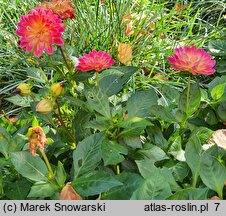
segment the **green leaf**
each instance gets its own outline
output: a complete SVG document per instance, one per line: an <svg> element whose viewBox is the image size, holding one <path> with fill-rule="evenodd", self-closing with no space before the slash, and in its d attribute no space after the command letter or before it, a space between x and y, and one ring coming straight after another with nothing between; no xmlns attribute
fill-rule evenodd
<svg viewBox="0 0 226 216"><path fill-rule="evenodd" d="M5 194L7 197L8 198L12 200L24 200L26 199L31 187L31 183L27 180L24 178L22 178L17 180L12 183L12 182L7 183L4 189Z"/></svg>
<svg viewBox="0 0 226 216"><path fill-rule="evenodd" d="M100 116L102 117L97 116L95 120L85 122L83 126L85 127L83 128L92 128L96 130L103 131L109 128L110 123L109 120L108 120L104 117Z"/></svg>
<svg viewBox="0 0 226 216"><path fill-rule="evenodd" d="M129 98L127 102L128 118L130 119L134 117L148 117L150 114L150 110L152 105L156 105L157 103L157 97L155 91L152 89L147 89L149 90L139 91L135 92L135 94L132 94L130 98Z"/></svg>
<svg viewBox="0 0 226 216"><path fill-rule="evenodd" d="M176 181L183 182L184 178L186 178L188 176L189 172L190 171L188 166L186 162L181 162L181 161L179 162L173 166L169 168L172 170L172 173Z"/></svg>
<svg viewBox="0 0 226 216"><path fill-rule="evenodd" d="M190 188L186 189L183 189L178 191L166 199L171 200L206 200L207 198L207 196L208 188L197 189L195 188Z"/></svg>
<svg viewBox="0 0 226 216"><path fill-rule="evenodd" d="M108 191L112 188L123 184L119 181L113 176L110 173L101 171L95 171L86 174L76 179L72 182L72 185L81 196L85 196L85 197L99 194L103 192L107 192Z"/></svg>
<svg viewBox="0 0 226 216"><path fill-rule="evenodd" d="M60 186L63 186L66 180L67 174L65 171L63 164L59 161L58 160L58 164L56 172L56 177L57 181Z"/></svg>
<svg viewBox="0 0 226 216"><path fill-rule="evenodd" d="M27 68L27 76L37 82L42 83L46 83L47 79L48 80L46 76L44 76L44 71L43 74L40 70L40 69L29 67L31 68Z"/></svg>
<svg viewBox="0 0 226 216"><path fill-rule="evenodd" d="M122 78L121 80L122 75L116 74L112 74L107 76L106 76L101 79L100 79L99 83L100 87L105 94L109 97L113 95L119 93L117 92L121 91L123 85Z"/></svg>
<svg viewBox="0 0 226 216"><path fill-rule="evenodd" d="M219 100L222 96L224 93L226 84L224 83L225 84L220 84L214 87L211 91L211 97L215 100Z"/></svg>
<svg viewBox="0 0 226 216"><path fill-rule="evenodd" d="M185 88L181 94L179 100L179 104L178 106L180 110L184 112L189 116L193 114L198 108L200 104L201 100L201 92L198 84L196 83L190 85L190 90L188 93L188 87ZM187 99L187 94L188 96L188 102Z"/></svg>
<svg viewBox="0 0 226 216"><path fill-rule="evenodd" d="M58 189L56 185L50 183L44 182L36 182L31 188L30 193L28 195L29 198L40 198L38 199L42 198L42 199L47 197L51 197Z"/></svg>
<svg viewBox="0 0 226 216"><path fill-rule="evenodd" d="M185 151L185 155L186 161L192 172L193 177L193 181L195 181L196 182L199 175L200 169L201 157L202 151L202 147L199 139L197 135L193 135L189 140L186 145Z"/></svg>
<svg viewBox="0 0 226 216"><path fill-rule="evenodd" d="M91 109L95 110L95 111L108 119L112 118L111 117L109 102L107 95L102 91L103 90L97 87L89 88L89 90L88 91L88 86L85 92L85 95L87 99L89 105Z"/></svg>
<svg viewBox="0 0 226 216"><path fill-rule="evenodd" d="M104 71L104 73L101 73L99 83L100 87L105 94L109 97L117 93L122 90L123 84L125 84L129 79L137 70L139 68L134 67L130 67L124 66L126 67L113 67L109 69Z"/></svg>
<svg viewBox="0 0 226 216"><path fill-rule="evenodd" d="M136 117L132 117L134 118L127 119L124 121L118 123L118 127L122 128L124 129L120 132L120 136L135 136L140 135L141 132L148 126L154 125L151 122L143 118Z"/></svg>
<svg viewBox="0 0 226 216"><path fill-rule="evenodd" d="M142 148L142 143L139 135L137 136L124 136L123 139L126 145L134 149L138 148Z"/></svg>
<svg viewBox="0 0 226 216"><path fill-rule="evenodd" d="M217 113L221 120L225 121L226 119L226 101L222 101L224 102L221 102L217 109Z"/></svg>
<svg viewBox="0 0 226 216"><path fill-rule="evenodd" d="M176 138L171 145L168 151L168 153L174 156L177 160L181 161L185 161L185 152L182 148L182 140L180 136L176 137Z"/></svg>
<svg viewBox="0 0 226 216"><path fill-rule="evenodd" d="M133 192L135 191L142 181L144 179L139 175L135 173L123 172L121 173L115 177L117 180L123 183L123 185L119 186L117 186L104 193L101 195L101 199L112 200L127 200L131 197Z"/></svg>
<svg viewBox="0 0 226 216"><path fill-rule="evenodd" d="M226 82L226 77L225 75L223 76L218 76L213 79L208 85L208 91L211 95L211 93L215 87L222 84L224 85ZM223 94L220 98L220 100L225 100L226 98L226 88L224 88L224 92Z"/></svg>
<svg viewBox="0 0 226 216"><path fill-rule="evenodd" d="M78 143L77 147L74 151L73 153L73 157L74 173L75 179L82 175L94 170L97 167L101 160L101 143L104 137L104 133L96 133L86 138L80 142Z"/></svg>
<svg viewBox="0 0 226 216"><path fill-rule="evenodd" d="M168 146L168 142L164 137L162 131L160 127L161 127L157 121L155 125L156 126L151 126L147 127L147 129L146 130L149 137L151 141L151 143L155 144L156 145L165 150Z"/></svg>
<svg viewBox="0 0 226 216"><path fill-rule="evenodd" d="M7 131L6 129L0 126L0 152L6 157L4 158L8 158L9 155L8 154L10 144L13 143L11 136Z"/></svg>
<svg viewBox="0 0 226 216"><path fill-rule="evenodd" d="M127 155L128 153L128 152L127 148L119 144L114 141L111 141L107 139L105 139L101 144L101 154L104 161L104 166L117 164L121 162L125 159L123 155L121 154Z"/></svg>
<svg viewBox="0 0 226 216"><path fill-rule="evenodd" d="M165 178L166 180L166 182L168 182L172 191L177 191L181 189L181 188L177 183L173 175L171 170L169 168L165 167L164 166L161 170L161 172Z"/></svg>
<svg viewBox="0 0 226 216"><path fill-rule="evenodd" d="M226 170L224 166L214 157L204 152L201 158L200 171L200 176L204 184L211 189L217 192L219 196L219 197L223 198L223 196L222 192L224 185L225 180L226 182Z"/></svg>
<svg viewBox="0 0 226 216"><path fill-rule="evenodd" d="M138 150L138 153L145 157L146 158L154 162L159 161L166 159L168 159L168 157L164 151L162 149L155 145L149 144L146 143L142 149Z"/></svg>
<svg viewBox="0 0 226 216"><path fill-rule="evenodd" d="M210 51L213 55L220 56L225 56L226 54L226 41L224 40L211 40L208 45L208 47Z"/></svg>
<svg viewBox="0 0 226 216"><path fill-rule="evenodd" d="M164 107L160 105L153 105L151 108L151 113L157 117L161 120L163 120L170 123L177 122L176 118L172 115L174 114L171 114L169 110L168 110Z"/></svg>
<svg viewBox="0 0 226 216"><path fill-rule="evenodd" d="M11 152L10 155L12 163L17 171L19 173L23 176L33 181L47 181L48 170L45 164L41 158L33 156L31 153L24 151L20 151L22 152Z"/></svg>
<svg viewBox="0 0 226 216"><path fill-rule="evenodd" d="M131 199L134 200L163 200L170 196L171 194L171 190L170 186L166 180L163 174L160 171L154 172L143 180L143 181L137 189L132 195Z"/></svg>
<svg viewBox="0 0 226 216"><path fill-rule="evenodd" d="M12 96L8 98L6 98L4 99L12 103L17 106L26 107L30 107L30 104L32 101L31 97L27 96L28 97L23 97L19 95L14 95L16 96Z"/></svg>

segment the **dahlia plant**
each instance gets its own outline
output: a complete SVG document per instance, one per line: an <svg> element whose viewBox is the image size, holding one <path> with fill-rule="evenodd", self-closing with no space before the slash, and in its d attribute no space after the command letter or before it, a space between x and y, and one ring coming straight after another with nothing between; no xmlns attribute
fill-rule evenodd
<svg viewBox="0 0 226 216"><path fill-rule="evenodd" d="M137 67L133 66L132 46L128 43L119 43L117 56L109 50L97 49L90 44L91 49L86 53L75 53L76 47L70 46L65 38L65 32L67 28L67 19L76 20L76 11L70 0L53 0L49 2L43 1L18 21L16 33L19 38L19 46L29 59L34 61L35 68L27 68L28 82L20 83L12 93L16 94L7 100L24 107L21 117L24 126L18 131L17 136L11 136L4 128L0 127L0 139L4 139L0 149L8 167L15 172L15 186L27 185L26 190L19 194L21 199L139 199L143 200L158 199L206 199L216 196L220 199L225 198L225 189L226 175L224 158L226 154L225 150L211 143L210 138L219 121L210 111L216 110L221 123L226 121L224 112L225 98L224 88L219 94L219 85L220 81L213 80L207 94L203 87L192 78L214 75L216 62L208 52L195 46L175 48L173 56L168 57L169 66L166 70L168 74L174 70L188 72L188 81L187 86L172 86L168 78L161 80L161 85L156 85L152 79L141 75ZM20 103L15 103L15 98L19 99ZM11 198L13 194L4 196ZM14 199L19 198L16 194ZM207 147L202 146L207 143Z"/></svg>

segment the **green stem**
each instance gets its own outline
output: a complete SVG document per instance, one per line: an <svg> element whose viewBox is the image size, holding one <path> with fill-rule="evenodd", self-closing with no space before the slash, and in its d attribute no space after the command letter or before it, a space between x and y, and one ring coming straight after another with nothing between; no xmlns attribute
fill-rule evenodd
<svg viewBox="0 0 226 216"><path fill-rule="evenodd" d="M43 157L49 171L51 178L56 184L56 185L60 187L56 179L50 164L48 159L44 151L45 150L39 149Z"/></svg>
<svg viewBox="0 0 226 216"><path fill-rule="evenodd" d="M66 66L70 72L71 69L68 63L65 55L61 46L60 48L59 46L61 54L66 65Z"/></svg>
<svg viewBox="0 0 226 216"><path fill-rule="evenodd" d="M187 94L186 101L186 115L188 113L189 109L189 103L190 89L191 85L190 80L190 75L188 78Z"/></svg>
<svg viewBox="0 0 226 216"><path fill-rule="evenodd" d="M60 122L62 126L63 126L67 133L74 142L76 143L76 137L69 131L64 122L61 116L60 107L59 103L58 102L56 98L56 102L59 115L56 113L55 114L58 119Z"/></svg>
<svg viewBox="0 0 226 216"><path fill-rule="evenodd" d="M99 79L98 72L94 73L96 74L96 85L99 86Z"/></svg>
<svg viewBox="0 0 226 216"><path fill-rule="evenodd" d="M192 183L192 187L195 188L196 188L198 178L198 174L194 174L196 175L193 175Z"/></svg>

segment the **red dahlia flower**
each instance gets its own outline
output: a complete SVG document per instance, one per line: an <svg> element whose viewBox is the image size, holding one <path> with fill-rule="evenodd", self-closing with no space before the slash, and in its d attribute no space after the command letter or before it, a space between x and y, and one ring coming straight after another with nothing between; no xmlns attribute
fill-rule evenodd
<svg viewBox="0 0 226 216"><path fill-rule="evenodd" d="M98 51L94 50L88 54L84 54L81 58L78 59L78 64L76 67L77 70L80 70L84 72L94 70L98 72L104 69L108 68L113 65L114 61L110 55L111 54L102 51Z"/></svg>
<svg viewBox="0 0 226 216"><path fill-rule="evenodd" d="M213 68L216 63L216 61L212 60L212 56L208 53L201 49L194 46L190 47L186 46L184 47L176 48L174 51L174 56L170 57L168 57L168 61L173 65L172 67L177 70L187 71L195 75L196 74L212 75L215 71Z"/></svg>
<svg viewBox="0 0 226 216"><path fill-rule="evenodd" d="M65 43L64 42L61 37L64 30L62 24L61 19L50 10L46 10L41 8L37 8L30 11L28 15L21 16L16 33L18 35L21 37L19 45L20 48L26 48L26 52L32 51L35 57L38 57L42 55L43 51L50 55L54 52L53 44L61 46Z"/></svg>

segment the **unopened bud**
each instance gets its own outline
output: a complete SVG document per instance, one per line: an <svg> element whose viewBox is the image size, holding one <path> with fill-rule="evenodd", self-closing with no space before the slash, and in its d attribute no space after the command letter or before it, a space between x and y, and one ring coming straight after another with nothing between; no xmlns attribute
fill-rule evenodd
<svg viewBox="0 0 226 216"><path fill-rule="evenodd" d="M53 111L53 102L51 100L47 99L44 99L40 101L36 106L36 112L43 114L48 114Z"/></svg>
<svg viewBox="0 0 226 216"><path fill-rule="evenodd" d="M13 92L14 94L18 94L22 96L26 96L30 95L31 91L31 87L27 84L26 83L22 83L20 84L19 84L15 90Z"/></svg>
<svg viewBox="0 0 226 216"><path fill-rule="evenodd" d="M53 97L57 97L63 94L64 88L64 83L55 83L51 85L50 90L51 94Z"/></svg>

